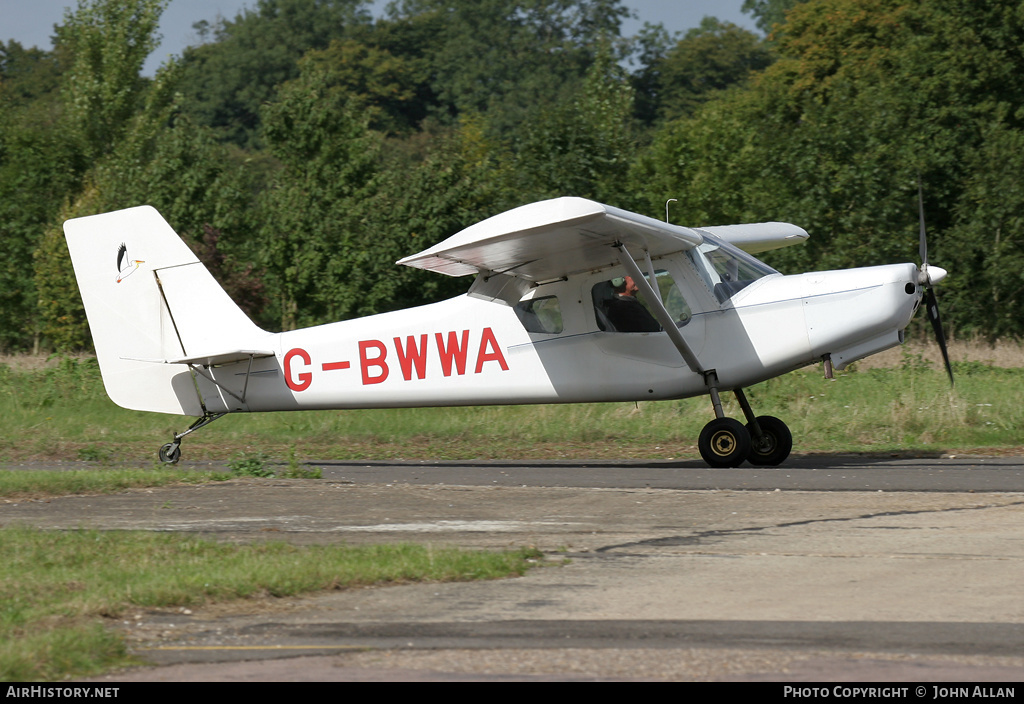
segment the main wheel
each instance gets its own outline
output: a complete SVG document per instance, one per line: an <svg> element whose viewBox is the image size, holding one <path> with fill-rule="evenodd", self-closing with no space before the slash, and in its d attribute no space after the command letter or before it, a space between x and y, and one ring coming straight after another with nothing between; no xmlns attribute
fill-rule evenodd
<svg viewBox="0 0 1024 704"><path fill-rule="evenodd" d="M180 444L176 443L167 443L161 447L158 453L161 462L165 464L175 464L179 461L181 454Z"/></svg>
<svg viewBox="0 0 1024 704"><path fill-rule="evenodd" d="M784 422L777 418L770 416L761 416L756 419L762 433L761 439L756 438L749 423L746 428L751 436L751 446L747 459L751 464L761 466L777 466L787 459L792 449L792 434Z"/></svg>
<svg viewBox="0 0 1024 704"><path fill-rule="evenodd" d="M740 422L731 418L717 418L706 425L699 436L698 447L702 457L709 466L718 468L739 466L749 456L751 444L750 434Z"/></svg>

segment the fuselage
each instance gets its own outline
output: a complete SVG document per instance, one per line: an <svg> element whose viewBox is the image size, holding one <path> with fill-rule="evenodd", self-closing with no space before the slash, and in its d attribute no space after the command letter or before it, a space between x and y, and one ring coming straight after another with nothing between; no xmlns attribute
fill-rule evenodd
<svg viewBox="0 0 1024 704"><path fill-rule="evenodd" d="M613 267L534 287L517 307L464 295L436 304L271 335L258 342L275 356L208 369L219 386L197 376L198 386L208 412L655 400L707 394L705 371L714 369L720 389L745 387L829 357L837 367L898 344L922 297L913 263L785 276L764 267L763 274L738 286L724 286L696 252L679 252L653 260L651 273L701 369L691 370L666 332L615 332L602 320L597 291L623 272ZM538 309L543 311L545 323L530 319Z"/></svg>

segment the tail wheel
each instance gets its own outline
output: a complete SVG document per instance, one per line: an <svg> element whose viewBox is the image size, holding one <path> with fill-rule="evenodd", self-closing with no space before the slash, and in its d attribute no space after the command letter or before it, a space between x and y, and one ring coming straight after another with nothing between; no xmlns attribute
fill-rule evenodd
<svg viewBox="0 0 1024 704"><path fill-rule="evenodd" d="M747 429L737 420L730 418L717 418L707 424L701 432L698 443L700 454L707 464L715 468L737 467L747 458L751 451L751 438Z"/></svg>
<svg viewBox="0 0 1024 704"><path fill-rule="evenodd" d="M754 436L750 423L746 428L752 437L750 450L747 459L751 464L759 466L777 466L787 459L792 449L792 436L791 432L784 422L777 418L770 416L761 416L756 419L761 432L760 440Z"/></svg>
<svg viewBox="0 0 1024 704"><path fill-rule="evenodd" d="M179 460L181 456L181 451L180 444L176 443L167 443L161 447L158 453L161 462L165 464L176 464Z"/></svg>

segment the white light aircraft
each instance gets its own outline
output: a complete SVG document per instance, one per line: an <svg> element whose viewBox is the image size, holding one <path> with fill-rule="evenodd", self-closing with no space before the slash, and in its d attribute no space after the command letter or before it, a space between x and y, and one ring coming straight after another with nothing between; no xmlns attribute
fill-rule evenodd
<svg viewBox="0 0 1024 704"><path fill-rule="evenodd" d="M754 415L742 388L823 360L826 377L856 360L904 342L904 330L927 293L929 313L941 344L942 333L931 287L947 272L928 266L922 215L920 267L910 263L783 276L751 255L802 242L809 235L797 226L777 222L697 228L680 227L585 199L566 197L525 205L484 220L399 263L452 276L476 275L468 293L440 303L281 333L266 332L250 321L155 209L145 206L70 220L63 225L107 393L122 408L198 417L158 452L163 463L178 462L182 437L230 412L657 400L709 395L715 416L701 432L698 445L703 459L713 467L781 464L792 450L792 435L781 419ZM719 396L734 391L746 423L725 416Z"/></svg>

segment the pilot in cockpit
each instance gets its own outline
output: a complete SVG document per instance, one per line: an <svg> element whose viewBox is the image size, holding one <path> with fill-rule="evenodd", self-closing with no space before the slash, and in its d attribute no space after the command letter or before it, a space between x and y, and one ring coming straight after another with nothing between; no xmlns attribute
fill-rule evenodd
<svg viewBox="0 0 1024 704"><path fill-rule="evenodd" d="M611 284L615 294L604 303L605 313L609 321L617 332L659 332L663 328L643 304L635 297L639 290L632 277L626 276L612 279Z"/></svg>

